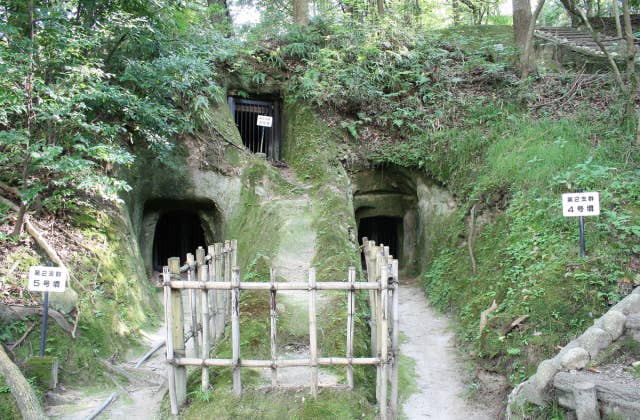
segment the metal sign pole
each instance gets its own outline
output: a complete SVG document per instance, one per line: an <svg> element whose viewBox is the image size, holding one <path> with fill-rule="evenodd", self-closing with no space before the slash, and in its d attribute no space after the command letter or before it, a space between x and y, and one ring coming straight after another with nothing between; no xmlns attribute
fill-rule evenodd
<svg viewBox="0 0 640 420"><path fill-rule="evenodd" d="M43 310L42 323L41 338L40 343L39 356L44 356L44 354L46 339L48 319L49 294L50 292L46 291L44 293L44 306Z"/></svg>
<svg viewBox="0 0 640 420"><path fill-rule="evenodd" d="M585 236L584 217L582 216L579 217L579 222L580 250L580 254L581 258L586 256L585 245Z"/></svg>

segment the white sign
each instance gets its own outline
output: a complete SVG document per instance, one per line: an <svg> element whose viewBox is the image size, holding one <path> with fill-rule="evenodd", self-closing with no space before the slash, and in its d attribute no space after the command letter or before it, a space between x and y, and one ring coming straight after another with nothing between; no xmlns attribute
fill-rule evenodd
<svg viewBox="0 0 640 420"><path fill-rule="evenodd" d="M66 268L41 266L30 267L29 274L28 291L55 292L63 292L65 289L68 272Z"/></svg>
<svg viewBox="0 0 640 420"><path fill-rule="evenodd" d="M568 217L591 216L596 216L600 214L599 192L582 192L580 193L566 193L562 195L563 216Z"/></svg>
<svg viewBox="0 0 640 420"><path fill-rule="evenodd" d="M259 115L257 118L257 125L259 126L268 127L272 127L273 119L272 117L263 115Z"/></svg>

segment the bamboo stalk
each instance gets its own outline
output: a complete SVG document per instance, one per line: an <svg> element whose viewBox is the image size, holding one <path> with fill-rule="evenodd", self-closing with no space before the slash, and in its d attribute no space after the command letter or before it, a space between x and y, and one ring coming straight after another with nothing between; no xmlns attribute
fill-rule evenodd
<svg viewBox="0 0 640 420"><path fill-rule="evenodd" d="M237 265L237 261L238 241L236 240L232 240L230 241L231 251L231 263L232 267L236 267Z"/></svg>
<svg viewBox="0 0 640 420"><path fill-rule="evenodd" d="M369 294L369 305L371 313L370 321L371 339L371 355L376 357L378 353L377 342L377 296L376 292L372 290ZM376 269L375 264L375 257L376 249L374 241L369 241L363 238L363 243L365 251L365 258L367 269L368 282L373 283L377 283Z"/></svg>
<svg viewBox="0 0 640 420"><path fill-rule="evenodd" d="M316 275L315 268L311 267L308 275L309 283L309 311L310 357L310 361L309 365L311 370L311 393L314 398L317 397L318 383L318 366L317 361L318 357L317 344L316 307Z"/></svg>
<svg viewBox="0 0 640 420"><path fill-rule="evenodd" d="M226 240L224 243L223 254L223 260L224 268L223 266L224 278L224 282L230 282L232 273L231 274L232 268L230 262L231 257L230 254L231 249L230 248L230 241ZM229 294L226 294L225 305L225 316L230 313L231 307L230 297Z"/></svg>
<svg viewBox="0 0 640 420"><path fill-rule="evenodd" d="M202 290L201 293L202 317L202 354L201 352L202 359L206 359L208 357L210 349L209 320L209 305L207 293L207 290ZM209 369L203 365L201 375L201 390L203 393L207 391L209 387ZM201 265L199 271L201 281L206 283L208 275L208 265Z"/></svg>
<svg viewBox="0 0 640 420"><path fill-rule="evenodd" d="M393 362L391 378L391 393L390 402L392 418L398 418L398 385L399 363L399 285L398 264L398 260L393 260L391 264L391 276L393 280L392 311L392 318L393 322L392 333L392 352Z"/></svg>
<svg viewBox="0 0 640 420"><path fill-rule="evenodd" d="M213 289L208 289L207 296L207 303L208 301L210 316L213 318L209 324L209 329L210 341L215 342L216 338L217 309L216 295L218 292ZM208 248L208 278L207 283L211 283L215 281L215 246L211 244Z"/></svg>
<svg viewBox="0 0 640 420"><path fill-rule="evenodd" d="M348 291L347 302L347 358L349 359L353 358L354 327L354 312L355 300L354 289L352 288ZM350 389L354 389L354 375L353 364L349 363L347 366L347 384ZM348 276L348 282L350 286L354 286L356 274L355 267L349 267Z"/></svg>
<svg viewBox="0 0 640 420"><path fill-rule="evenodd" d="M270 294L270 318L271 354L271 358L273 363L271 367L271 378L272 386L277 386L277 369L276 365L277 359L277 311L276 296L277 292L275 287L276 279L276 272L274 268L270 268L270 283L272 287Z"/></svg>
<svg viewBox="0 0 640 420"><path fill-rule="evenodd" d="M216 296L217 315L216 322L216 339L219 339L222 335L224 330L226 319L226 298L229 293L217 293ZM214 243L215 251L215 279L213 285L219 284L224 281L222 267L223 267L222 248L222 243Z"/></svg>
<svg viewBox="0 0 640 420"><path fill-rule="evenodd" d="M193 281L171 281L170 286L174 289L204 289L227 290L234 288L230 282L205 283ZM315 288L317 290L349 291L352 287L347 283L343 281L341 282L317 282ZM277 290L310 290L308 282L278 282L273 287ZM271 290L273 286L269 283L247 282L240 282L238 286L239 290ZM379 282L355 282L352 289L359 290L379 291L381 286Z"/></svg>
<svg viewBox="0 0 640 420"><path fill-rule="evenodd" d="M199 347L199 342L197 310L197 289L192 289L190 295L191 326L191 330L194 338L194 354L196 355L200 354ZM195 273L195 268L196 264L195 262L194 255L188 252L187 256L187 264L189 268L187 272L188 281L194 281Z"/></svg>
<svg viewBox="0 0 640 420"><path fill-rule="evenodd" d="M241 395L241 383L240 360L240 330L239 307L240 291L239 287L240 279L239 269L234 266L232 278L232 283L234 287L232 291L231 305L232 307L231 319L232 323L232 347L233 369L233 387L234 395L239 396Z"/></svg>
<svg viewBox="0 0 640 420"><path fill-rule="evenodd" d="M376 290L375 295L375 312L372 312L372 316L375 320L376 326L376 331L375 342L376 354L381 360L385 357L381 347L382 337L385 333L381 325L382 319L382 293ZM383 260L386 261L383 255L383 248L379 246L374 248L375 254L375 278L382 286L382 272ZM382 388L382 365L378 365L376 375L376 399L379 404L382 398L381 394Z"/></svg>
<svg viewBox="0 0 640 420"><path fill-rule="evenodd" d="M345 357L321 357L317 359L317 366L328 366L332 365L345 366L351 364L360 366L367 365L378 365L382 361L378 358L372 357L354 358L350 359ZM181 366L205 366L234 367L235 364L233 359L215 359L187 358L174 358L173 364ZM298 367L308 367L312 361L309 357L305 359L296 359L278 360L275 364L277 368ZM242 368L270 368L273 364L272 360L241 359L238 365Z"/></svg>
<svg viewBox="0 0 640 420"><path fill-rule="evenodd" d="M169 287L169 282L165 282L164 292L165 304L166 347L167 360L169 364L168 369L168 381L171 410L172 415L177 415L179 410L177 394L176 373L177 366L173 362L175 357L174 346L175 341L174 332L173 308L174 294L178 293L178 299L180 299L180 290L174 291ZM179 275L179 258L174 258L168 259L168 265L169 276Z"/></svg>
<svg viewBox="0 0 640 420"><path fill-rule="evenodd" d="M380 322L379 326L380 348L380 352L381 364L379 365L380 373L380 393L379 404L381 417L383 420L387 418L387 399L388 377L388 296L387 284L388 282L388 267L386 263L381 265L380 270L382 290L380 294L381 298Z"/></svg>

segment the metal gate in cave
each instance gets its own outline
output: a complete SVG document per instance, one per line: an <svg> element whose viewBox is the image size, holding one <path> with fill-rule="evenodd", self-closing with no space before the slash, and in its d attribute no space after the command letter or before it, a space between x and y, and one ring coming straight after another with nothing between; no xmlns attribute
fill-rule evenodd
<svg viewBox="0 0 640 420"><path fill-rule="evenodd" d="M235 123L239 131L245 146L253 153L264 153L269 160L278 160L280 152L279 142L280 138L279 103L275 101L252 100L233 97L229 97L228 102L230 109L234 116ZM263 119L259 122L259 117L271 117L266 119L271 125L262 123Z"/></svg>

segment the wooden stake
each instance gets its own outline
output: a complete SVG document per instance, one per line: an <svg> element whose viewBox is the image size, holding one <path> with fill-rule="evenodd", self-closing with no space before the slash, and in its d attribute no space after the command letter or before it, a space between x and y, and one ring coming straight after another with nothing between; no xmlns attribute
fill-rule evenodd
<svg viewBox="0 0 640 420"><path fill-rule="evenodd" d="M371 356L377 356L377 319L376 315L377 311L377 305L376 292L372 290L369 293L369 306L371 315L369 323L370 323L371 337ZM368 282L376 282L375 254L375 241L370 241L365 237L363 240L363 250L365 258L366 267Z"/></svg>
<svg viewBox="0 0 640 420"><path fill-rule="evenodd" d="M383 330L382 324L382 314L384 309L382 306L382 297L384 293L384 289L382 287L382 268L386 259L383 255L383 247L379 246L373 248L375 253L374 259L375 263L375 278L380 288L374 292L375 296L375 313L372 313L372 318L375 318L376 327L375 348L377 349L376 356L381 360L385 357L381 349L382 338L387 332ZM383 366L381 362L377 369L376 395L377 401L381 401L382 379L383 375L382 374Z"/></svg>
<svg viewBox="0 0 640 420"><path fill-rule="evenodd" d="M202 359L204 360L208 358L210 349L210 345L209 312L209 305L207 293L207 290L202 290L201 293L202 319ZM201 390L203 393L207 391L209 387L209 368L203 365L202 369L201 386ZM208 265L201 265L199 269L200 281L206 282L208 277ZM204 254L202 259L204 262Z"/></svg>
<svg viewBox="0 0 640 420"><path fill-rule="evenodd" d="M380 268L381 277L380 278L381 282L380 321L379 327L380 345L380 395L379 404L381 417L383 420L387 418L387 397L388 375L388 288L388 265L382 264Z"/></svg>
<svg viewBox="0 0 640 420"><path fill-rule="evenodd" d="M231 282L231 273L232 269L231 264L230 245L230 241L226 240L224 243L223 254L223 260L224 268L223 266L224 280L226 282ZM225 317L229 313L230 309L230 303L228 295L225 301Z"/></svg>
<svg viewBox="0 0 640 420"><path fill-rule="evenodd" d="M193 289L190 294L191 325L191 330L193 335L194 343L194 354L196 358L200 354L199 347L198 321L197 312L197 290ZM187 255L187 264L189 267L187 272L188 274L188 281L194 280L196 263L193 254L189 253Z"/></svg>
<svg viewBox="0 0 640 420"><path fill-rule="evenodd" d="M171 406L171 410L172 414L177 415L180 407L186 400L186 368L182 366L177 366L173 364L175 358L186 357L184 338L182 299L181 290L172 290L167 287L167 300L166 304L167 324L167 359L170 364L169 369L169 382ZM169 272L172 279L180 279L180 260L177 256L168 259Z"/></svg>
<svg viewBox="0 0 640 420"><path fill-rule="evenodd" d="M392 314L393 327L392 328L392 352L393 362L391 378L391 394L390 401L391 415L394 419L398 417L398 384L399 362L399 285L398 264L398 260L393 260L391 264L391 276L393 280Z"/></svg>
<svg viewBox="0 0 640 420"><path fill-rule="evenodd" d="M239 287L240 283L240 275L238 267L234 267L231 280L232 286L232 290L231 305L232 309L231 313L232 333L232 347L233 369L233 387L234 395L240 396L242 387L241 386L240 357L240 330L239 307L240 291Z"/></svg>
<svg viewBox="0 0 640 420"><path fill-rule="evenodd" d="M222 336L224 330L226 318L226 299L230 291L224 291L216 294L217 303L216 304L217 309L216 324L216 340ZM222 248L222 243L214 243L215 251L215 281L218 282L224 281L222 267L223 267Z"/></svg>
<svg viewBox="0 0 640 420"><path fill-rule="evenodd" d="M317 339L316 316L316 275L315 268L309 268L309 322L310 344L310 357L311 379L311 393L314 398L317 397L318 385L318 367L317 362L318 362Z"/></svg>
<svg viewBox="0 0 640 420"><path fill-rule="evenodd" d="M355 294L353 288L349 290L347 297L347 352L346 356L350 361L353 357L354 330ZM353 364L349 363L347 366L347 383L350 389L354 389L354 377ZM356 273L355 267L349 267L348 276L348 282L353 287L355 281Z"/></svg>
<svg viewBox="0 0 640 420"><path fill-rule="evenodd" d="M277 311L276 296L277 292L275 288L276 278L276 272L274 268L270 268L270 282L272 286L270 293L270 318L271 326L270 324L271 348L271 358L273 363L271 367L271 380L273 388L277 386L277 369L276 365L277 361Z"/></svg>
<svg viewBox="0 0 640 420"><path fill-rule="evenodd" d="M231 251L231 263L232 267L236 267L237 265L238 241L236 240L232 240L230 241Z"/></svg>
<svg viewBox="0 0 640 420"><path fill-rule="evenodd" d="M210 341L216 342L216 334L217 311L217 307L216 296L218 292L214 290L207 290L207 298L211 320L209 326ZM208 270L208 282L215 282L215 246L211 244L208 248L208 255L209 259Z"/></svg>

